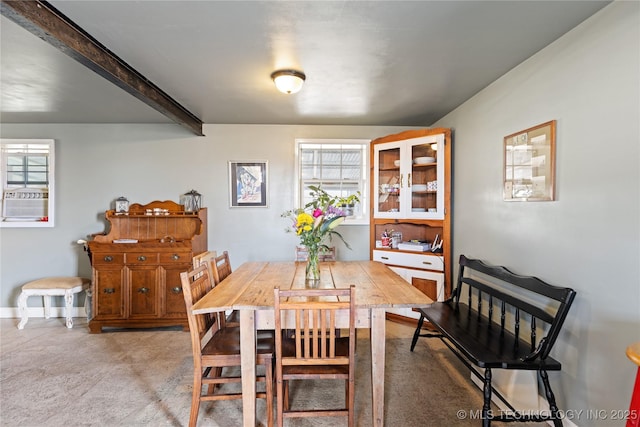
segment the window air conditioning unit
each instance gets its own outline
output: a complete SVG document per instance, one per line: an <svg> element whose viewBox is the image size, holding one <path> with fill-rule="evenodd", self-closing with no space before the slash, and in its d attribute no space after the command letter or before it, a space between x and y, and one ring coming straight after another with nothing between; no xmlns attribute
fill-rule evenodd
<svg viewBox="0 0 640 427"><path fill-rule="evenodd" d="M2 209L2 216L6 218L40 218L48 216L48 189L25 188L4 190Z"/></svg>

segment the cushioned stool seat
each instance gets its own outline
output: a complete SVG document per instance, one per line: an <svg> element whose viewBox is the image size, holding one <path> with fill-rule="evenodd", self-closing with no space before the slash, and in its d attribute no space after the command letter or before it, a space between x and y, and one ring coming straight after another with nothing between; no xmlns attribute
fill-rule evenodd
<svg viewBox="0 0 640 427"><path fill-rule="evenodd" d="M50 318L50 296L64 296L65 300L65 308L66 324L67 328L72 328L73 324L72 315L72 309L75 294L87 290L87 296L85 302L85 309L90 319L90 279L78 277L49 277L29 282L22 286L22 291L18 299L18 303L21 319L17 329L23 329L28 320L27 298L30 296L42 296L44 300L44 308L45 318Z"/></svg>

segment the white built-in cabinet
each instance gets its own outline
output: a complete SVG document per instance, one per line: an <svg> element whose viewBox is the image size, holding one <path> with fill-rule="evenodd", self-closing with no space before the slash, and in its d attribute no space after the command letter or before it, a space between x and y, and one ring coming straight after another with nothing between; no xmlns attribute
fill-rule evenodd
<svg viewBox="0 0 640 427"><path fill-rule="evenodd" d="M371 144L372 174L371 179L370 258L388 265L394 271L433 300L443 301L451 293L451 199L451 134L450 129L437 128L408 131L375 139ZM383 246L382 234L386 232L402 233L402 242L415 242L430 244L441 242L440 248L434 251L411 248ZM419 314L411 309L388 310L389 317L399 319L417 319Z"/></svg>

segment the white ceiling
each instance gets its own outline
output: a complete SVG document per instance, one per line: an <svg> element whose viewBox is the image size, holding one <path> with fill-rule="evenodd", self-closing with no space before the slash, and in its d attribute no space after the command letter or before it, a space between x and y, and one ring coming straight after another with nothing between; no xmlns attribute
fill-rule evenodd
<svg viewBox="0 0 640 427"><path fill-rule="evenodd" d="M529 57L605 6L607 1L147 1L53 1L49 2L205 123L375 125L428 126ZM1 123L170 123L169 119L4 17L0 21ZM269 77L273 70L290 67L307 73L306 86L296 95L278 93Z"/></svg>

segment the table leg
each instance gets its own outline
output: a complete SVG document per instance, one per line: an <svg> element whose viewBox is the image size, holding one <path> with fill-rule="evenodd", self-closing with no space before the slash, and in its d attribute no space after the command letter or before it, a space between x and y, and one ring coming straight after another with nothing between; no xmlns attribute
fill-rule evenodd
<svg viewBox="0 0 640 427"><path fill-rule="evenodd" d="M243 410L243 423L244 427L255 427L256 423L256 342L255 314L253 310L240 310L240 336L241 366Z"/></svg>
<svg viewBox="0 0 640 427"><path fill-rule="evenodd" d="M384 426L384 389L385 367L385 342L386 338L385 327L385 309L371 309L371 347L372 369L372 400L373 426L380 427Z"/></svg>

